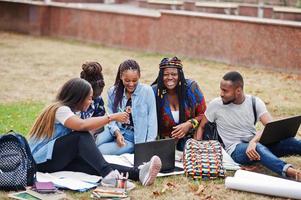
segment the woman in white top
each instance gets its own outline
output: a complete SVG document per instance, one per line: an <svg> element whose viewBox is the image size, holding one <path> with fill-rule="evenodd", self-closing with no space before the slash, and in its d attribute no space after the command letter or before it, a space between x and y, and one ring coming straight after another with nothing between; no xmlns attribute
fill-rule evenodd
<svg viewBox="0 0 301 200"><path fill-rule="evenodd" d="M153 183L157 174L160 170L161 166L161 162L158 156L153 157L150 162L146 164L141 168L131 168L107 163L96 146L92 136L89 131L97 130L112 121L125 122L129 120L129 115L125 112L121 112L99 117L94 117L82 119L74 113L81 111L86 111L92 101L93 91L90 83L83 79L78 78L74 78L65 83L59 92L56 98L56 102L48 106L44 110L36 120L29 134L30 135L29 144L34 158L37 164L38 171L47 172L53 172L65 170L83 172L100 176L105 177L102 182L103 185L115 185L116 177L118 177L120 172L124 173L128 172L130 180L140 180L143 185L149 185Z"/></svg>

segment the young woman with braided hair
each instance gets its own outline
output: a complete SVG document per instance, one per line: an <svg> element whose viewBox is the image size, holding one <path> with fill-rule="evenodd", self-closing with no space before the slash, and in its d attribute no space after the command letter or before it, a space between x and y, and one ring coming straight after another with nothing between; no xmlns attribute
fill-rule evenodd
<svg viewBox="0 0 301 200"><path fill-rule="evenodd" d="M97 62L87 62L82 65L82 70L80 73L80 78L84 79L90 83L92 87L93 91L93 102L90 106L86 111L81 112L81 118L84 119L91 117L102 116L106 115L105 114L104 102L101 96L103 89L105 85L104 78L102 72L102 66Z"/></svg>
<svg viewBox="0 0 301 200"><path fill-rule="evenodd" d="M106 113L104 105L104 102L101 96L103 89L105 85L104 78L102 72L102 66L97 62L87 62L82 65L82 70L80 73L80 78L84 79L90 83L92 87L93 91L92 101L93 99L93 101L87 110L88 111L82 111L80 114L80 118L85 119L92 117L104 116ZM95 139L100 132L104 131L104 127L101 128L97 130L95 130L90 131L91 135L92 133Z"/></svg>
<svg viewBox="0 0 301 200"><path fill-rule="evenodd" d="M140 76L140 68L138 64L135 60L126 60L119 65L114 85L108 92L108 113L116 113L120 111L125 111L129 113L130 117L129 121L127 123L111 122L104 132L103 132L97 136L96 143L100 151L104 154L112 154L119 155L125 153L133 153L135 143L140 143L155 140L157 135L157 121L155 97L151 87L139 82Z"/></svg>
<svg viewBox="0 0 301 200"><path fill-rule="evenodd" d="M195 81L189 79L185 79L184 75L182 62L176 57L171 58L163 58L159 65L159 73L157 78L152 85L156 98L159 133L159 137L162 138L171 137L177 139L177 149L182 151L184 147L185 143L188 138L192 137L194 132L197 128L204 114L206 107L204 96L198 85Z"/></svg>

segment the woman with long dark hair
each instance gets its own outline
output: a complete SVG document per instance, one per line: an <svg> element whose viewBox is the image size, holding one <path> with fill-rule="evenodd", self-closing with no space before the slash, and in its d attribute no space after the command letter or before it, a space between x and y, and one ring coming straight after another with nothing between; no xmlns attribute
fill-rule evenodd
<svg viewBox="0 0 301 200"><path fill-rule="evenodd" d="M192 137L194 132L197 128L203 116L206 106L204 96L196 82L189 79L185 79L184 75L182 62L176 57L171 58L163 58L159 65L159 73L157 78L152 85L156 98L157 112L159 132L159 137L162 138L171 137L177 139L177 149L182 151L185 143L188 138Z"/></svg>
<svg viewBox="0 0 301 200"><path fill-rule="evenodd" d="M101 184L109 186L115 186L116 180L120 175L119 173L129 173L129 178L133 180L140 180L143 185L149 185L153 183L157 174L160 171L161 165L160 157L153 157L150 162L139 169L110 164L106 162L96 146L93 138L89 131L98 129L112 121L125 122L129 120L129 114L125 112L120 112L109 115L98 117L94 117L82 119L75 114L81 111L86 111L92 102L93 90L89 82L83 79L78 78L74 78L65 83L57 95L55 102L45 108L43 112L39 115L29 133L29 144L34 158L37 164L38 171L45 172L53 172L66 170L75 171L98 175L104 177Z"/></svg>
<svg viewBox="0 0 301 200"><path fill-rule="evenodd" d="M126 111L129 115L129 121L125 123L115 122L111 122L107 128L96 138L96 143L100 151L104 154L114 154L119 155L125 153L133 153L135 143L140 143L155 140L157 135L157 122L155 97L151 87L139 82L140 76L140 68L138 64L135 60L126 60L120 64L114 85L108 92L108 113L116 113L120 111Z"/></svg>

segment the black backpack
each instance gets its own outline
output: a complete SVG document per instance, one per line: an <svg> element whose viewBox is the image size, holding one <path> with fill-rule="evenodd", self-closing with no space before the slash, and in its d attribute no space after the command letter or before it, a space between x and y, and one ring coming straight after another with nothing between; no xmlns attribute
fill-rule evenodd
<svg viewBox="0 0 301 200"><path fill-rule="evenodd" d="M27 140L21 135L12 131L11 131L6 134L0 135L0 190L24 190L26 186L30 186L34 183L36 175L36 164L31 153Z"/></svg>

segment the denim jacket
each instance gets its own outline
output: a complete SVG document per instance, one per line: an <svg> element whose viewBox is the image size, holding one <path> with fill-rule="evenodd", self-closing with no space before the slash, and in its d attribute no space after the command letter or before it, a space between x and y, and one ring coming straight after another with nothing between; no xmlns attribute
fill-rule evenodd
<svg viewBox="0 0 301 200"><path fill-rule="evenodd" d="M66 127L62 124L58 122L55 122L55 128L53 136L50 138L38 139L34 138L30 138L29 140L29 144L33 157L37 164L39 164L47 161L52 159L52 155L55 142L57 139L72 132L72 130Z"/></svg>
<svg viewBox="0 0 301 200"><path fill-rule="evenodd" d="M152 141L156 139L157 133L157 123L156 104L155 97L152 88L146 84L138 83L137 87L131 97L132 99L132 115L134 127L134 139L135 143L142 143L148 141ZM115 95L114 92L114 86L109 89L108 94L108 113L113 113L113 107ZM114 132L122 127L122 124L118 122L112 121L108 127L111 133L114 137ZM128 100L124 91L123 97L121 102L121 106L119 105L117 110L125 110L127 100Z"/></svg>

